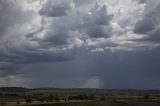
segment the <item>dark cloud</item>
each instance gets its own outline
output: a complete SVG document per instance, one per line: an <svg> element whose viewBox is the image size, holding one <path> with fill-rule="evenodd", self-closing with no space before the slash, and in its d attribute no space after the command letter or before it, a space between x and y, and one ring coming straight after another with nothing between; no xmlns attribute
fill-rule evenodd
<svg viewBox="0 0 160 106"><path fill-rule="evenodd" d="M89 25L109 25L109 24L112 19L112 15L109 15L107 9L108 8L104 5L101 6L100 4L96 3L93 8L90 9L89 13L85 15L83 21L84 19L84 23L87 27L87 23Z"/></svg>
<svg viewBox="0 0 160 106"><path fill-rule="evenodd" d="M148 17L146 16L143 20L143 21L138 22L135 27L134 31L135 33L139 33L146 34L155 29L154 19L153 21L151 17L150 19L149 15Z"/></svg>
<svg viewBox="0 0 160 106"><path fill-rule="evenodd" d="M105 5L97 4L99 3L94 3L88 10L83 13L84 12L79 12L79 11L75 6L72 11L70 9L70 14L69 14L65 17L58 17L55 19L44 19L49 17L45 15L44 14L42 22L41 23L42 25L40 29L30 33L26 34L26 39L30 42L34 42L38 44L38 48L34 48L38 51L41 52L42 55L41 55L37 52L34 54L38 56L38 58L41 56L42 58L39 58L44 61L48 60L43 58L43 54L47 55L45 56L51 56L46 54L51 53L53 53L52 54L51 58L49 58L49 62L51 59L54 63L58 59L52 57L56 57L60 59L61 61L61 57L58 56L66 57L67 60L70 55L70 54L74 54L80 49L76 49L77 45L79 48L81 44L86 41L87 36L91 37L92 38L99 38L108 37L111 35L112 29L110 22L112 19L113 15L108 14L107 8ZM47 1L45 5L42 5L42 10L41 8L40 13L45 7L46 14L51 13L49 12L54 13L54 10L50 9L50 6L52 9L52 3L55 6L68 5L72 4L72 2L67 2L61 1L63 2L57 1L56 3L52 1ZM49 52L49 48L50 49L54 50L51 52ZM31 57L37 57L32 55L31 53ZM56 16L49 16L54 18ZM42 52L41 49L45 49ZM73 10L76 11L72 13ZM80 35L76 35L78 34L76 33L81 34ZM61 54L62 55L57 55L57 54ZM38 37L41 36L43 37Z"/></svg>
<svg viewBox="0 0 160 106"><path fill-rule="evenodd" d="M11 53L13 54L3 55L4 56L0 59L2 59L2 61L14 63L19 64L33 63L36 62L55 62L68 60L72 58L74 56L71 56L75 53L70 51L58 52L57 50L57 53L50 52L46 51L46 52L42 50L36 50L30 49L29 51L33 50L31 51L33 52L27 52L27 48L26 47L26 51L14 51L10 50L10 54Z"/></svg>
<svg viewBox="0 0 160 106"><path fill-rule="evenodd" d="M48 0L43 6L41 10L39 11L40 15L49 17L53 17L66 16L67 15L67 11L71 8L71 4L68 4L71 2L67 1L67 2L63 0L58 1L56 0L52 1Z"/></svg>
<svg viewBox="0 0 160 106"><path fill-rule="evenodd" d="M0 65L0 77L4 76L2 77L7 76L11 74L16 74L18 71L18 66L17 68L15 64L5 63L7 62L1 62Z"/></svg>
<svg viewBox="0 0 160 106"><path fill-rule="evenodd" d="M111 21L113 16L108 14L107 7L105 5L101 6L100 4L96 3L94 7L92 8L91 9L89 13L90 14L85 15L83 19L84 23L85 24L81 27L85 27L83 28L85 33L91 37L96 38L105 37L109 37L112 33L111 34L112 28L111 24L110 26L110 21Z"/></svg>
<svg viewBox="0 0 160 106"><path fill-rule="evenodd" d="M138 21L136 25L135 24L134 32L136 33L143 34L147 35L146 38L142 39L143 41L154 42L159 42L160 38L159 36L160 34L160 17L159 19L160 15L159 11L160 9L160 2L158 1L153 1L149 0L145 2L146 4L146 5L143 16L142 15L142 20ZM152 6L152 7L149 6L153 5Z"/></svg>
<svg viewBox="0 0 160 106"><path fill-rule="evenodd" d="M65 28L63 31L59 29L55 28L53 30L49 31L46 33L44 38L42 39L38 38L34 38L34 34L35 35L39 33L43 33L41 31L37 31L33 33L27 34L26 37L29 41L30 40L38 42L41 47L51 47L55 46L53 47L60 46L64 46L68 44L69 44L69 33Z"/></svg>
<svg viewBox="0 0 160 106"><path fill-rule="evenodd" d="M92 72L89 72L95 75L100 76L104 81L104 88L133 88L146 89L146 88L150 89L154 86L155 88L159 88L159 84L155 84L159 82L159 68L160 68L158 64L160 60L159 56L158 55L160 51L159 52L160 49L153 49L155 50L147 51L124 52L108 53L105 52L101 53L95 53L91 55L89 60L86 62L92 64L91 68Z"/></svg>
<svg viewBox="0 0 160 106"><path fill-rule="evenodd" d="M84 29L87 35L89 35L91 37L96 38L105 37L109 37L111 34L111 30L113 29L109 28L108 27L108 31L107 28L103 27L105 26L95 26L93 27L89 27L85 29Z"/></svg>
<svg viewBox="0 0 160 106"><path fill-rule="evenodd" d="M148 0L136 0L138 3L144 3ZM133 0L133 1L134 1L134 0Z"/></svg>
<svg viewBox="0 0 160 106"><path fill-rule="evenodd" d="M20 6L20 4L15 1L5 0L1 0L0 3L0 16L1 14L0 20L1 24L0 25L0 31L1 35L0 33L1 36L5 34L3 33L6 33L7 30L16 24L22 23L27 20L30 16L28 16L29 12L24 12ZM22 3L24 2L19 2Z"/></svg>
<svg viewBox="0 0 160 106"><path fill-rule="evenodd" d="M31 68L29 69L32 74L32 78L33 82L30 86L35 87L47 86L54 87L83 87L87 82L91 80L90 84L91 82L92 84L92 79L93 79L97 76L101 78L103 81L103 87L106 88L110 89L119 88L129 88L148 89L159 88L159 84L158 84L160 80L159 77L159 65L160 59L158 56L160 52L160 51L155 49L151 51L128 52L120 52L112 53L106 52L87 54L73 60L64 62L54 63L43 63L27 65L27 66Z"/></svg>
<svg viewBox="0 0 160 106"><path fill-rule="evenodd" d="M0 40L0 82L6 82L3 80L7 78L22 82L26 79L29 83L30 87L44 87L48 86L55 87L96 87L113 88L158 88L160 80L159 77L159 64L160 60L159 56L160 50L157 44L159 44L160 24L160 15L159 13L160 5L159 1L143 0L138 1L138 3L132 0L122 0L118 2L115 0L108 1L104 0L99 1L97 0L24 0L19 2L7 0L1 0L0 3L0 34L1 32ZM26 82L21 85L26 86Z"/></svg>

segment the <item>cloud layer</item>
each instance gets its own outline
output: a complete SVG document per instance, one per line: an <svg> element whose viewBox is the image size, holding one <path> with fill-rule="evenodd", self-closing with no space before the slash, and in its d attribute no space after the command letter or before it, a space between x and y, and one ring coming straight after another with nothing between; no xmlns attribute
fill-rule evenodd
<svg viewBox="0 0 160 106"><path fill-rule="evenodd" d="M159 14L160 6L160 2L151 0L105 0L25 0L21 1L1 0L0 3L0 15L1 13L0 22L0 77L5 78L8 76L19 76L16 78L22 79L21 76L30 75L30 73L37 73L33 71L35 67L40 67L36 65L50 62L48 63L59 64L56 62L61 62L65 66L66 61L81 61L78 59L86 57L93 60L89 57L97 53L105 53L109 55L113 53L119 53L124 52L121 54L143 52L148 51L152 52L152 50L157 49L159 50L160 18L160 12ZM83 83L79 80L85 80L87 84L87 81L93 81L94 84L99 82L98 77L104 77L103 75L97 76L98 72L95 73L97 74L85 76L85 74L82 74L77 81ZM87 70L84 73L94 73L92 68L91 69L85 68L81 68L80 71ZM68 68L69 73L74 72L70 70L69 72L70 68ZM58 73L56 69L54 69L54 73ZM81 84L81 86L89 86L84 84ZM127 60L130 56L124 58ZM78 75L79 71L74 74ZM112 64L116 63L112 60ZM49 71L49 68L45 69ZM63 84L58 86L63 86L64 82ZM41 71L43 70L37 68ZM99 64L96 65L99 67Z"/></svg>

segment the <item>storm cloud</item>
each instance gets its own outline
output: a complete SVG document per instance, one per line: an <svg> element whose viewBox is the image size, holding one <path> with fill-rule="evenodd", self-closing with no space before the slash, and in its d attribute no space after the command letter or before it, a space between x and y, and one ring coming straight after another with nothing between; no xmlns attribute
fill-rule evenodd
<svg viewBox="0 0 160 106"><path fill-rule="evenodd" d="M160 80L158 75L160 67L158 65L160 59L158 55L160 52L159 45L160 23L160 2L151 0L82 0L25 0L21 1L13 0L1 0L0 3L0 50L0 86L6 86L6 83L12 86L43 87L81 87L104 88L139 88L150 89L159 88L159 84Z"/></svg>
<svg viewBox="0 0 160 106"><path fill-rule="evenodd" d="M45 3L45 6L44 4L42 8L39 12L41 16L42 15L49 17L53 17L66 16L67 15L67 11L71 8L71 5L69 1L59 0L60 1L54 0L52 1L47 1L49 2Z"/></svg>
<svg viewBox="0 0 160 106"><path fill-rule="evenodd" d="M142 40L145 40L143 41L155 42L159 43L160 37L159 39L160 31L160 18L159 20L160 15L159 11L160 7L160 3L159 1L155 1L147 0L149 1L144 1L145 5L146 5L145 9L143 13L142 20L138 21L136 25L135 24L134 32L136 33L145 34L146 36L146 38ZM152 4L152 8L151 6Z"/></svg>

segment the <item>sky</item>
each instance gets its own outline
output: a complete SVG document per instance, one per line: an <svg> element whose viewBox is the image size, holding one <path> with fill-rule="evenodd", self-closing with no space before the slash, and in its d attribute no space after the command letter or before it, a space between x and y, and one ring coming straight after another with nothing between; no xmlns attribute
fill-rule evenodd
<svg viewBox="0 0 160 106"><path fill-rule="evenodd" d="M17 86L33 88L45 87L68 88L86 88L121 89L160 89L160 11L160 0L0 0L0 87L9 86Z"/></svg>

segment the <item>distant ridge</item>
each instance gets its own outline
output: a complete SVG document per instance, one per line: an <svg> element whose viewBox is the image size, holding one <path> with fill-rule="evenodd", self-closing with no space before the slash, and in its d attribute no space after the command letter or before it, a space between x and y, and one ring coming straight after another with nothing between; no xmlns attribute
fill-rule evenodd
<svg viewBox="0 0 160 106"><path fill-rule="evenodd" d="M0 87L0 92L28 92L32 90L32 89L20 87Z"/></svg>
<svg viewBox="0 0 160 106"><path fill-rule="evenodd" d="M104 89L88 88L46 88L48 87L44 88L32 88L16 87L0 87L0 92L10 92L12 93L17 92L22 93L20 92L24 93L22 92L38 91L40 90L44 91L48 91L61 92L95 92L99 93L97 92L102 93L115 93L119 94L124 93L132 93L130 94L135 93L143 93L143 94L147 93L156 94L160 94L160 90L146 90L130 89Z"/></svg>

